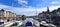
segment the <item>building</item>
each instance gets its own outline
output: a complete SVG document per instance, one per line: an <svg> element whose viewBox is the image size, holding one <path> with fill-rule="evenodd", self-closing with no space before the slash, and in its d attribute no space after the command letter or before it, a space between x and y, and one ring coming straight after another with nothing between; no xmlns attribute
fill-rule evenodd
<svg viewBox="0 0 60 27"><path fill-rule="evenodd" d="M51 16L50 12L48 7L47 6L47 11L43 11L43 12L38 14L39 19L40 18L43 18L49 16L47 17Z"/></svg>
<svg viewBox="0 0 60 27"><path fill-rule="evenodd" d="M51 22L50 18L51 20L51 12L50 12L48 7L47 6L47 11L43 11L43 12L38 14L38 17L40 21L45 21L49 23Z"/></svg>
<svg viewBox="0 0 60 27"><path fill-rule="evenodd" d="M9 11L6 11L2 9L0 11L0 17L7 18L16 18L16 14Z"/></svg>
<svg viewBox="0 0 60 27"><path fill-rule="evenodd" d="M60 25L60 8L59 8L56 10L52 11L52 20L55 20L52 22L56 25Z"/></svg>
<svg viewBox="0 0 60 27"><path fill-rule="evenodd" d="M4 11L4 17L9 18L7 17L11 17L10 16L8 11Z"/></svg>
<svg viewBox="0 0 60 27"><path fill-rule="evenodd" d="M38 16L40 19L48 22L51 23L58 25L60 24L60 18L59 20L60 16L60 8L56 9L58 10L54 10L51 12L50 13L49 8L47 8L47 11L43 11L43 12L38 14Z"/></svg>
<svg viewBox="0 0 60 27"><path fill-rule="evenodd" d="M17 15L9 11L5 11L4 13L4 17L9 18L15 18L16 16Z"/></svg>
<svg viewBox="0 0 60 27"><path fill-rule="evenodd" d="M0 18L4 16L4 10L2 8L0 11Z"/></svg>

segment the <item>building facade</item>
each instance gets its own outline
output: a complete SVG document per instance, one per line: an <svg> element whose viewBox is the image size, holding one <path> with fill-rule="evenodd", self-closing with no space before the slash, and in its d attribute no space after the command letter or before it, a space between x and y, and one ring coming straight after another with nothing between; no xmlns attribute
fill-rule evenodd
<svg viewBox="0 0 60 27"><path fill-rule="evenodd" d="M0 11L0 17L9 18L16 18L16 14L9 11L4 11L2 8Z"/></svg>
<svg viewBox="0 0 60 27"><path fill-rule="evenodd" d="M49 13L49 9L46 9L48 10L38 14L38 17L42 20L46 21L50 23L52 23L56 25L60 25L60 8L56 9L58 10L54 10L50 12Z"/></svg>
<svg viewBox="0 0 60 27"><path fill-rule="evenodd" d="M4 10L2 8L0 11L0 17L3 17L4 15Z"/></svg>

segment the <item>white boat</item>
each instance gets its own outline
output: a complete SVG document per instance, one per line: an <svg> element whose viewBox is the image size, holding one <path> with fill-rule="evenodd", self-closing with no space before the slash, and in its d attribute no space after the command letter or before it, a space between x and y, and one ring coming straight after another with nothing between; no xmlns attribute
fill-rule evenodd
<svg viewBox="0 0 60 27"><path fill-rule="evenodd" d="M17 26L21 26L23 23L23 21L15 21L19 23Z"/></svg>
<svg viewBox="0 0 60 27"><path fill-rule="evenodd" d="M5 23L4 27L9 27L15 22L8 22L6 23Z"/></svg>
<svg viewBox="0 0 60 27"><path fill-rule="evenodd" d="M4 24L4 20L0 19L0 26Z"/></svg>
<svg viewBox="0 0 60 27"><path fill-rule="evenodd" d="M34 23L37 27L40 27L40 25L39 21L35 20Z"/></svg>
<svg viewBox="0 0 60 27"><path fill-rule="evenodd" d="M18 26L18 27L22 25L23 23L23 21L16 21L10 26L16 26L14 27Z"/></svg>
<svg viewBox="0 0 60 27"><path fill-rule="evenodd" d="M53 27L57 27L55 25L46 23L45 21L41 21L40 24L44 26Z"/></svg>
<svg viewBox="0 0 60 27"><path fill-rule="evenodd" d="M24 20L24 24L25 26L27 22L31 22L30 25L32 22L32 27L34 25L38 27L40 27L39 21L36 20L32 18L27 18ZM29 24L28 23L28 25L29 25Z"/></svg>

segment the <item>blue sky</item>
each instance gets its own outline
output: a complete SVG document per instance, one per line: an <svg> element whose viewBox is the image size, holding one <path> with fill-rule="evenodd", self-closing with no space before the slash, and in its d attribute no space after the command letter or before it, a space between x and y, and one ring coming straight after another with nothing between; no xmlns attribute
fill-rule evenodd
<svg viewBox="0 0 60 27"><path fill-rule="evenodd" d="M50 11L51 11L58 8L59 6L60 8L60 0L0 0L0 8L3 9L13 12L17 14L24 15L22 14L30 16L32 15L36 15L36 10L37 12L37 14L43 11L46 11L48 5Z"/></svg>

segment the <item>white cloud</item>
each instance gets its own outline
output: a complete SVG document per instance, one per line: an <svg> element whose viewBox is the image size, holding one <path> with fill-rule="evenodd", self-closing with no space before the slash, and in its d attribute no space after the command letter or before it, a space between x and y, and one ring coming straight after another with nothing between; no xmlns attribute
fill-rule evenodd
<svg viewBox="0 0 60 27"><path fill-rule="evenodd" d="M28 4L28 1L24 0L18 0L19 4L20 3Z"/></svg>
<svg viewBox="0 0 60 27"><path fill-rule="evenodd" d="M12 7L10 6L0 4L0 9L5 9L3 10L12 11L10 9L12 9ZM9 10L8 10L8 9L9 9Z"/></svg>
<svg viewBox="0 0 60 27"><path fill-rule="evenodd" d="M27 0L16 0L20 5L25 6L29 3L28 2Z"/></svg>
<svg viewBox="0 0 60 27"><path fill-rule="evenodd" d="M18 8L14 7L14 9L19 11L20 9L20 12L26 12L35 11L35 9L33 8Z"/></svg>
<svg viewBox="0 0 60 27"><path fill-rule="evenodd" d="M50 11L52 11L58 9L60 6L50 6Z"/></svg>
<svg viewBox="0 0 60 27"><path fill-rule="evenodd" d="M35 8L31 7L27 8L21 8L13 7L5 5L1 5L0 3L0 8L3 9L8 10L13 12L14 13L19 14L23 15L21 14L28 15L37 15L33 13L36 13L37 10L37 14L43 11L46 11L47 9L47 7L39 8ZM51 11L58 8L59 7L60 7L60 6L53 6L49 6L49 10Z"/></svg>
<svg viewBox="0 0 60 27"><path fill-rule="evenodd" d="M30 8L30 7L29 8L15 8L15 10L14 10L16 12L19 11L19 15L21 13L21 14L29 15L29 14L32 15L33 14L36 15L36 12L37 12L37 14L42 12L42 11L47 11L47 7L43 7L43 8ZM49 10L52 11L58 8L58 7L60 7L60 6L49 6ZM29 13L30 12L30 13ZM31 14L32 13L32 14ZM35 14L34 13L35 13Z"/></svg>
<svg viewBox="0 0 60 27"><path fill-rule="evenodd" d="M60 2L56 1L54 1L49 4L58 4Z"/></svg>
<svg viewBox="0 0 60 27"><path fill-rule="evenodd" d="M10 8L8 7L12 8L9 6L0 4L0 8Z"/></svg>

